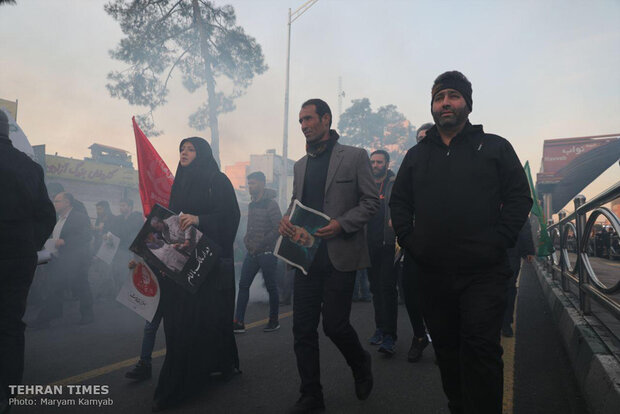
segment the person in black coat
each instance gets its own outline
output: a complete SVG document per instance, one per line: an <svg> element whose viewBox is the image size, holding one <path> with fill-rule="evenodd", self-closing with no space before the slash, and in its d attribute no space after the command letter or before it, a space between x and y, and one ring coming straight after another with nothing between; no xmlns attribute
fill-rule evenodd
<svg viewBox="0 0 620 414"><path fill-rule="evenodd" d="M193 137L182 140L180 146L180 161L172 188L169 209L180 214L180 222L183 229L191 225L195 226L222 249L219 266L208 274L206 279L195 294L190 293L166 277L160 279L161 293L160 310L163 316L167 350L154 398L153 410L157 411L178 404L199 391L212 374L219 373L221 378L228 379L239 370L239 362L237 348L232 328L235 294L235 286L233 260L233 244L239 223L240 213L233 186L228 178L220 172L209 145L203 138Z"/></svg>
<svg viewBox="0 0 620 414"><path fill-rule="evenodd" d="M62 317L63 313L63 301L65 289L70 286L80 302L80 310L81 318L78 324L83 325L93 322L93 301L87 273L90 262L90 242L92 238L90 219L80 209L75 207L76 201L71 193L63 192L56 195L54 203L58 217L58 221L52 233L54 249L49 267L49 281L50 287L45 302L36 319L31 325L35 328L44 328L49 326L51 320Z"/></svg>
<svg viewBox="0 0 620 414"><path fill-rule="evenodd" d="M395 182L390 203L392 222L400 244L413 258L419 270L418 276L424 317L430 332L441 373L443 386L452 413L500 414L502 410L503 382L503 367L500 334L506 304L506 286L511 275L506 250L513 246L532 206L529 185L523 168L513 148L507 140L496 135L485 133L481 125L472 125L467 118L472 110L472 87L468 79L460 72L452 71L441 75L435 80L432 90L431 111L436 125L427 131L425 138L409 150L404 159Z"/></svg>
<svg viewBox="0 0 620 414"><path fill-rule="evenodd" d="M0 109L0 192L4 197L0 214L0 413L4 413L8 408L8 384L21 384L24 360L24 335L25 325L22 320L25 311L28 292L32 282L37 262L37 251L41 249L52 230L56 221L55 213L44 183L42 168L22 152L14 148L9 138L8 116Z"/></svg>
<svg viewBox="0 0 620 414"><path fill-rule="evenodd" d="M535 249L533 241L530 221L528 218L518 235L516 245L507 251L511 271L512 275L508 283L507 292L507 302L502 329L502 335L505 337L512 337L514 333L512 328L514 309L517 291L516 283L521 267L521 262L522 258L526 259L530 264L533 261L535 253Z"/></svg>

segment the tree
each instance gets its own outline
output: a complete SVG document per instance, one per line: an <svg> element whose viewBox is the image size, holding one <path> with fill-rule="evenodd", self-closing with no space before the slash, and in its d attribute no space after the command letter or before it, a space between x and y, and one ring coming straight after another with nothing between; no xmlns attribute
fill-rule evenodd
<svg viewBox="0 0 620 414"><path fill-rule="evenodd" d="M395 167L399 165L407 151L415 143L415 129L402 113L398 112L396 105L388 105L380 107L377 111L373 112L368 98L352 100L352 106L348 107L340 118L338 125L342 138L342 142L351 145L362 147L371 152L377 149L384 149L390 154L391 164Z"/></svg>
<svg viewBox="0 0 620 414"><path fill-rule="evenodd" d="M105 5L105 11L118 21L125 36L114 50L110 51L111 56L130 65L126 70L109 72L107 87L111 96L128 100L129 104L149 107L148 113L136 117L145 133L156 136L162 132L155 129L153 111L166 104L169 81L176 70L181 73L184 87L192 93L206 86L206 100L189 118L189 125L199 130L210 128L213 154L219 165L219 138L218 115L235 110L234 100L244 94L255 76L267 71L261 47L254 38L246 34L243 28L237 25L235 12L232 6L216 7L212 2L204 0L114 0ZM221 85L231 84L225 91Z"/></svg>

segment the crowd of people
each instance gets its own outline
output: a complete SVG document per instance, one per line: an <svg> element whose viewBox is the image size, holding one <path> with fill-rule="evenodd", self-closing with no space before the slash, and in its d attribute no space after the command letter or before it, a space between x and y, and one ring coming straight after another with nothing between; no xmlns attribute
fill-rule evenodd
<svg viewBox="0 0 620 414"><path fill-rule="evenodd" d="M55 226L43 249L51 255L49 263L38 267L31 292L32 302L39 306L37 317L28 325L35 329L42 329L50 327L54 320L62 318L64 298L73 298L79 300L80 319L78 324L85 325L94 322L93 301L100 297L114 299L125 282L128 273L127 264L132 255L128 248L143 224L143 218L140 213L133 211L133 199L121 199L119 203L119 215L114 215L107 200L102 200L96 203L96 218L92 224L84 204L59 186L58 192L51 195L57 219ZM96 256L103 244L112 244L112 237L118 237L118 245L112 259L109 263Z"/></svg>
<svg viewBox="0 0 620 414"><path fill-rule="evenodd" d="M308 413L325 410L320 372L318 328L321 319L324 334L336 345L350 367L356 398L366 400L374 388L373 359L349 321L353 299L367 300L355 283L364 285L358 274L366 272L374 310L375 333L366 340L388 358L396 353L399 296L403 299L414 334L407 355L409 362L418 362L431 339L451 413L502 413L503 380L500 335L511 336L516 280L523 256L531 260L534 253L527 219L532 203L529 186L522 166L509 141L468 122L473 107L471 82L460 72L452 71L439 75L432 86L431 111L434 122L417 129L417 144L408 151L397 173L390 169L390 154L381 148L372 152L340 143L338 133L331 128L332 114L328 104L319 98L303 102L298 117L306 145L306 155L295 163L291 205L282 213L260 170L246 177L251 198L244 240L246 249L235 303L234 244L241 212L230 180L220 171L207 141L197 137L183 139L179 146L179 160L168 208L179 215L181 231L197 228L221 249L219 261L195 294L160 274L161 298L155 317L145 324L140 361L126 376L137 381L151 377L151 356L158 327L163 319L167 351L154 396L154 412L178 405L203 389L205 382L215 376L227 381L240 371L235 335L243 333L250 286L260 270L269 296L269 318L264 332L277 332L282 279L292 278L294 352L300 379L300 396L288 413ZM19 194L14 203L38 207L18 210L20 217L0 216L1 267L12 271L2 273L0 331L1 393L6 393L7 385L20 383L23 366L23 314L38 251L46 243L55 256L45 270L55 275L35 326L44 327L62 314L62 296L72 292L80 301L81 322L93 322L92 295L85 270L93 252L113 234L121 240L113 263L100 271L112 274L112 292L117 291L132 264L128 247L142 225L144 217L132 211L132 200L121 200L120 216L114 216L107 201L97 203L97 219L92 226L81 204L67 191L53 195L53 209L44 185L41 168L25 156L0 166L11 177L31 176L30 180L2 182L7 194ZM330 217L329 223L311 235L322 240L307 272L282 268L273 252L278 237L295 237L296 228L289 219L295 200ZM9 159L15 151L0 129L0 157ZM11 250L5 237L6 231L25 236L22 244ZM13 222L30 223L28 232L11 226Z"/></svg>

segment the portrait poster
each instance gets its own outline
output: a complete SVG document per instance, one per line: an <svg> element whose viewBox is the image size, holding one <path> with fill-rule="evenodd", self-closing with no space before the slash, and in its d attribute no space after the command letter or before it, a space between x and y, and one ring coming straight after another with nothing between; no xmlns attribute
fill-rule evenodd
<svg viewBox="0 0 620 414"><path fill-rule="evenodd" d="M160 290L158 280L154 273L143 260L138 260L136 267L129 271L129 276L121 288L117 296L116 300L148 321L152 322L158 306L160 298Z"/></svg>
<svg viewBox="0 0 620 414"><path fill-rule="evenodd" d="M194 226L189 226L185 231L181 228L179 216L157 203L153 208L142 228L131 245L130 250L142 258L155 271L160 271L191 293L195 293L203 282L211 270L218 265L221 248Z"/></svg>
<svg viewBox="0 0 620 414"><path fill-rule="evenodd" d="M111 265L114 258L118 249L120 242L120 238L113 234L108 231L97 253L96 257L104 262L109 265Z"/></svg>
<svg viewBox="0 0 620 414"><path fill-rule="evenodd" d="M280 236L276 244L274 251L274 255L291 265L299 269L307 276L311 264L321 243L321 239L314 236L317 230L325 226L330 222L330 218L323 213L305 206L297 200L295 200L290 216L290 221L295 227L296 231L294 237L286 237Z"/></svg>

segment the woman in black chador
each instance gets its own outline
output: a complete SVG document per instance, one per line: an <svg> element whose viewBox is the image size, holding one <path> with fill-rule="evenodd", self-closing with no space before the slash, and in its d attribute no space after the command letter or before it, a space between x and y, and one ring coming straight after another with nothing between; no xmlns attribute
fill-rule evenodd
<svg viewBox="0 0 620 414"><path fill-rule="evenodd" d="M192 224L221 247L222 253L219 266L212 271L195 294L191 294L171 280L161 278L161 298L160 307L163 315L167 352L155 393L153 411L157 411L177 404L200 391L213 373L220 373L225 380L238 371L239 365L237 349L232 327L235 293L233 258L233 243L239 223L240 213L233 187L227 176L220 172L209 145L203 138L193 137L182 140L180 144L180 160L171 192L169 208L176 213L182 213L180 219L182 229Z"/></svg>

